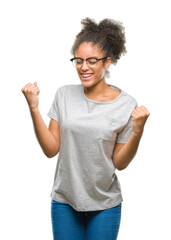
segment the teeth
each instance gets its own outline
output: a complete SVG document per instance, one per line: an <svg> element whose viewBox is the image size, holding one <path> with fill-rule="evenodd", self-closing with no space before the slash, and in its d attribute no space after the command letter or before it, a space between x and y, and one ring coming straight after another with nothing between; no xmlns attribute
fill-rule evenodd
<svg viewBox="0 0 171 240"><path fill-rule="evenodd" d="M84 77L88 77L92 76L92 74L90 75L81 75Z"/></svg>

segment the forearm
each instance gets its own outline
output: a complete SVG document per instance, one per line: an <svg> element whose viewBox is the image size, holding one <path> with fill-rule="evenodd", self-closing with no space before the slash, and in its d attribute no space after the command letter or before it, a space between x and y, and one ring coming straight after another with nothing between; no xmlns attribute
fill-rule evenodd
<svg viewBox="0 0 171 240"><path fill-rule="evenodd" d="M57 152L57 145L56 141L54 137L45 124L40 113L38 107L37 109L30 110L31 115L33 122L34 130L38 141L44 153L47 157L51 157L57 154L56 150Z"/></svg>
<svg viewBox="0 0 171 240"><path fill-rule="evenodd" d="M115 157L114 162L115 167L119 170L122 170L126 168L132 160L134 157L137 151L141 137L142 137L142 133L140 134L136 134L133 132L126 144L122 148L117 154Z"/></svg>

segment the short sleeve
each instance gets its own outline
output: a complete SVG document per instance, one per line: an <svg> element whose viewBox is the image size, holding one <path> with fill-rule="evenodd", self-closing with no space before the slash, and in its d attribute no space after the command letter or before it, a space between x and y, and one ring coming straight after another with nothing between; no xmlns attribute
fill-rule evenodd
<svg viewBox="0 0 171 240"><path fill-rule="evenodd" d="M123 129L117 134L116 142L119 143L123 143L123 144L127 142L130 137L132 133L132 114L131 114L135 107L139 106L138 105L137 100L136 102L135 98L131 97L132 100L130 105L131 107L129 109L129 114L130 116L127 123Z"/></svg>
<svg viewBox="0 0 171 240"><path fill-rule="evenodd" d="M122 128L121 132L118 133L116 141L117 143L121 143L125 144L128 140L130 137L132 133L132 117L131 115L127 123L123 129Z"/></svg>
<svg viewBox="0 0 171 240"><path fill-rule="evenodd" d="M60 120L59 105L59 95L58 97L59 88L56 93L53 101L49 111L47 114L49 117L59 122Z"/></svg>

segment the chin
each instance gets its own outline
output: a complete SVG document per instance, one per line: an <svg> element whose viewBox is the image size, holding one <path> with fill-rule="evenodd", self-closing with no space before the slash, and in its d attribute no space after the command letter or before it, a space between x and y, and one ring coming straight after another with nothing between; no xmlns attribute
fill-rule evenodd
<svg viewBox="0 0 171 240"><path fill-rule="evenodd" d="M79 80L83 83L81 84L90 84L94 82L93 80L85 80L81 79Z"/></svg>
<svg viewBox="0 0 171 240"><path fill-rule="evenodd" d="M91 81L92 82L88 81L87 82L85 81L81 81L82 85L87 88L89 88L94 87L97 83L98 85L99 81L95 82Z"/></svg>
<svg viewBox="0 0 171 240"><path fill-rule="evenodd" d="M96 84L92 81L89 81L81 80L82 85L86 87L90 87Z"/></svg>

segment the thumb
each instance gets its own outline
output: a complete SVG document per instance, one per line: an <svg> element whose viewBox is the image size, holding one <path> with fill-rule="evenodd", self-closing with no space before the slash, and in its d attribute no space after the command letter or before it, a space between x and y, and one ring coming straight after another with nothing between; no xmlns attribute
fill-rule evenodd
<svg viewBox="0 0 171 240"><path fill-rule="evenodd" d="M36 86L37 86L37 82L32 83Z"/></svg>

